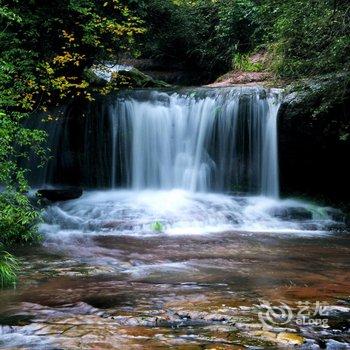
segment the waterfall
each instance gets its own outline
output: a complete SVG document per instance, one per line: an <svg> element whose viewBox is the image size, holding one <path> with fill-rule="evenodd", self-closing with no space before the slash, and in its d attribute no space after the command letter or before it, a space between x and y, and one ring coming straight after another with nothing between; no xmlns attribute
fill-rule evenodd
<svg viewBox="0 0 350 350"><path fill-rule="evenodd" d="M282 97L281 91L252 87L237 87L214 89L204 88L156 91L147 89L124 91L106 96L97 96L94 102L76 101L62 110L63 117L42 123L43 114L28 127L44 128L49 135L47 142L53 154L45 168L37 168L34 153L30 160L32 178L31 183L34 187L69 185L84 187L84 195L79 199L51 205L45 209L45 224L40 227L42 233L55 239L62 234L65 242L67 236L89 233L95 235L160 235L154 229L155 222L161 227L164 234L188 234L230 231L255 232L300 232L316 230L327 230L334 225L338 228L344 224L334 220L327 214L330 208L318 208L305 202L279 199L279 183L277 117Z"/></svg>
<svg viewBox="0 0 350 350"><path fill-rule="evenodd" d="M92 187L122 187L136 189L181 189L192 191L206 192L210 191L221 192L233 191L260 194L278 198L278 187L277 115L280 102L280 92L276 90L268 90L253 87L237 88L211 89L201 88L176 91L165 91L143 90L122 92L116 96L102 99L87 107L71 108L66 122L57 123L56 129L60 129L62 137L54 138L59 145L51 145L51 149L57 149L61 152L54 155L55 162L49 164L51 177L45 179L47 183L65 183L69 172L80 173L80 178L77 183ZM52 176L54 168L56 173L56 179ZM69 169L65 165L70 164Z"/></svg>
<svg viewBox="0 0 350 350"><path fill-rule="evenodd" d="M276 122L279 103L278 94L274 93L266 94L264 90L251 88L250 89L206 90L191 93L145 92L128 95L116 100L110 111L109 116L113 131L113 140L117 139L116 130L120 130L123 135L131 133L130 148L130 159L125 159L130 165L129 187L136 189L154 188L165 189L179 188L192 191L223 191L237 188L272 196L278 196L277 126ZM112 185L116 185L115 176L116 159L118 152L118 142L113 141Z"/></svg>

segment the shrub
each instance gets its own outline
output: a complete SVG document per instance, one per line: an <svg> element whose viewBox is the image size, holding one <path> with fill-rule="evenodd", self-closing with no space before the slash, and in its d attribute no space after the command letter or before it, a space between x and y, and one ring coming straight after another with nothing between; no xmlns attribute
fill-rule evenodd
<svg viewBox="0 0 350 350"><path fill-rule="evenodd" d="M223 73L231 68L232 57L238 53L247 53L253 48L257 35L259 26L258 13L258 8L254 2L250 0L222 0L218 1L204 0L198 0L193 7L191 12L191 16L193 23L191 31L193 34L189 33L189 37L193 39L189 47L189 54L193 56L195 61L200 63L201 67L219 73Z"/></svg>
<svg viewBox="0 0 350 350"><path fill-rule="evenodd" d="M0 194L0 243L7 246L36 243L40 241L41 237L37 230L37 225L40 218L40 212L36 211L30 202L26 195L13 191L7 191Z"/></svg>
<svg viewBox="0 0 350 350"><path fill-rule="evenodd" d="M97 60L113 59L121 52L135 53L134 46L134 37L144 32L140 20L133 15L125 5L124 1L115 0L97 1L87 0L55 1L31 1L27 2L0 0L0 141L0 242L6 245L29 243L39 241L36 227L40 214L33 208L25 194L27 190L26 169L20 165L31 159L29 155L34 154L40 159L46 158L43 144L47 135L41 130L31 130L25 127L25 122L40 111L45 112L51 107L77 96L84 96L88 101L92 98L88 83L83 76L83 70Z"/></svg>
<svg viewBox="0 0 350 350"><path fill-rule="evenodd" d="M279 75L292 78L316 75L349 69L350 65L349 55L350 49L350 3L344 0L330 1L321 1L299 0L295 1L275 0L264 0L260 9L262 24L266 29L267 39L272 44L274 58L272 66Z"/></svg>
<svg viewBox="0 0 350 350"><path fill-rule="evenodd" d="M231 68L231 60L235 52L247 52L252 49L253 44L258 32L258 13L256 4L251 0L195 0L191 1L177 0L163 0L137 1L129 0L130 4L144 21L147 29L146 35L141 38L141 51L144 58L155 58L182 64L189 68L196 68L210 73L214 76Z"/></svg>
<svg viewBox="0 0 350 350"><path fill-rule="evenodd" d="M232 67L233 69L247 72L258 72L262 70L262 64L258 62L251 62L249 54L244 54L238 53L234 55L232 62Z"/></svg>
<svg viewBox="0 0 350 350"><path fill-rule="evenodd" d="M8 287L9 286L14 285L17 279L17 273L19 266L18 260L12 255L6 251L5 251L3 246L0 243L0 288Z"/></svg>

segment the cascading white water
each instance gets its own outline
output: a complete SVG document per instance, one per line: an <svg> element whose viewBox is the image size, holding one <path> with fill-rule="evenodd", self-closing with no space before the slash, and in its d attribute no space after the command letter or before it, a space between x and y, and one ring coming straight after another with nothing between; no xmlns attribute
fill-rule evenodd
<svg viewBox="0 0 350 350"><path fill-rule="evenodd" d="M111 178L113 188L116 184L116 169L120 155L120 137L125 144L124 148L130 147L123 161L131 167L127 173L129 187L136 189L172 189L176 188L203 192L211 190L222 191L242 189L275 197L278 197L277 121L277 114L280 101L278 91L267 92L258 88L234 88L236 89L204 90L196 92L169 93L152 91L146 95L130 94L116 100L114 105L108 110L113 133ZM132 139L127 141L128 136Z"/></svg>
<svg viewBox="0 0 350 350"><path fill-rule="evenodd" d="M269 112L266 119L266 123L264 127L263 143L262 162L262 168L261 183L262 193L270 195L274 197L278 197L279 193L279 179L278 156L278 148L277 125L277 117L280 103L270 99L268 100L269 108Z"/></svg>
<svg viewBox="0 0 350 350"><path fill-rule="evenodd" d="M300 201L279 200L277 132L277 116L280 103L281 91L251 88L199 89L160 92L150 90L128 91L100 100L83 108L84 118L78 118L76 111L81 111L81 105L68 108L65 120L52 124L48 131L53 135L50 147L57 152L48 168L46 183L64 184L73 181L80 186L90 188L81 198L49 206L45 212L45 223L41 227L42 232L53 237L93 234L130 234L135 235L156 234L152 228L155 222L161 223L163 234L186 234L216 232L226 230L288 232L321 229L334 223L327 215L327 208L318 208Z"/></svg>

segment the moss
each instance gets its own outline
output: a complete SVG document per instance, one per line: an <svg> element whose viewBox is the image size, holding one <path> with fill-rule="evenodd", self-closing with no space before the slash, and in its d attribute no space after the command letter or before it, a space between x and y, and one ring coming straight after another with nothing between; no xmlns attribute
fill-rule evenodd
<svg viewBox="0 0 350 350"><path fill-rule="evenodd" d="M229 339L233 344L248 347L261 347L265 349L277 349L276 344L270 341L263 339L260 337L253 337L243 333L237 330L234 331L229 334Z"/></svg>
<svg viewBox="0 0 350 350"><path fill-rule="evenodd" d="M141 88L152 87L170 87L170 85L160 80L156 80L144 73L135 68L132 69L128 71L122 71L117 74L121 76L127 78L130 82L131 87Z"/></svg>
<svg viewBox="0 0 350 350"><path fill-rule="evenodd" d="M85 70L84 76L96 93L100 93L104 94L121 89L130 88L166 88L171 86L171 85L163 81L155 79L148 75L135 68L128 70L115 72L111 72L112 76L111 80L109 81L105 79L98 76L94 70L90 68Z"/></svg>

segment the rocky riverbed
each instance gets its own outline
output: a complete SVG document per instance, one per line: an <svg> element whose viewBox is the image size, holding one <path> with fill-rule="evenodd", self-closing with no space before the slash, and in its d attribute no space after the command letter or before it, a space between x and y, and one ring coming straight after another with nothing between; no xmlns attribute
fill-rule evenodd
<svg viewBox="0 0 350 350"><path fill-rule="evenodd" d="M23 272L15 289L0 292L0 347L7 349L195 349L291 348L312 349L346 349L350 347L349 326L350 304L349 295L350 285L348 272L349 268L350 238L346 233L305 235L234 232L184 236L156 235L152 237L108 236L89 237L72 236L58 249L53 240L47 240L44 246L22 254ZM321 315L308 315L312 318L327 320L326 324L298 324L297 314L302 304L314 313L317 305L326 305L326 311ZM294 317L286 323L280 317L269 319L268 303L272 306L288 305Z"/></svg>

